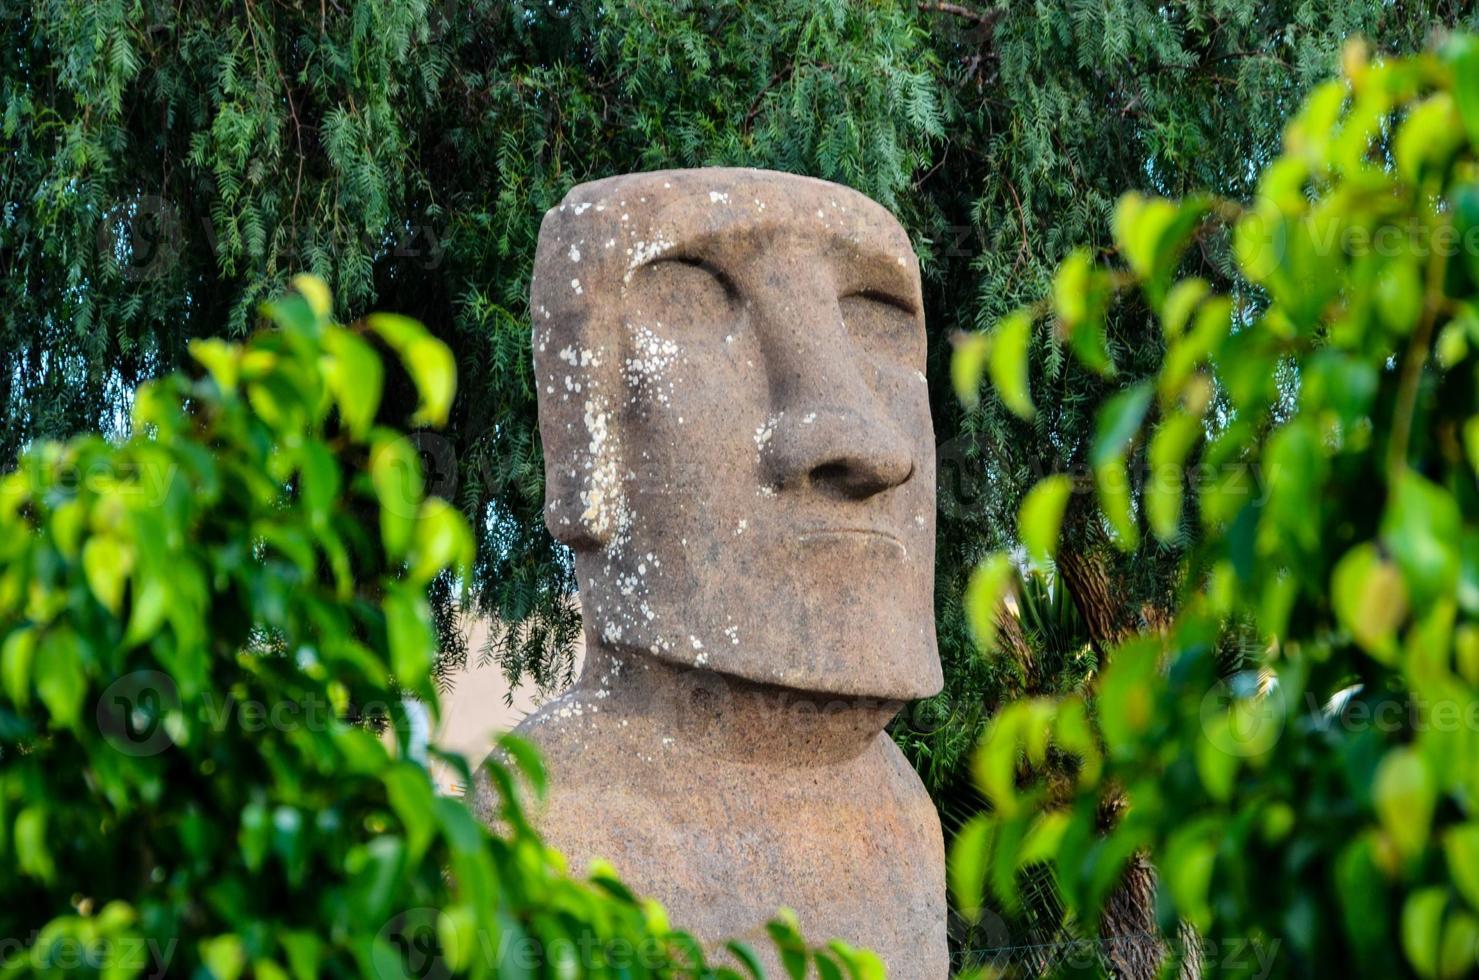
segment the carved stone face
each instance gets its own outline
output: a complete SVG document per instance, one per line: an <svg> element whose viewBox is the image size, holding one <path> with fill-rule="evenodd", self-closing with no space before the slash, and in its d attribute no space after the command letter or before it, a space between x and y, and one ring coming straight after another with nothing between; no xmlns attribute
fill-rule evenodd
<svg viewBox="0 0 1479 980"><path fill-rule="evenodd" d="M628 175L578 186L542 222L531 298L541 431L546 459L546 520L553 534L574 548L588 643L765 683L834 694L906 699L933 694L942 685L933 621L934 487L933 434L924 374L925 332L917 263L904 230L885 209L851 189L808 178L754 170L708 169Z"/></svg>

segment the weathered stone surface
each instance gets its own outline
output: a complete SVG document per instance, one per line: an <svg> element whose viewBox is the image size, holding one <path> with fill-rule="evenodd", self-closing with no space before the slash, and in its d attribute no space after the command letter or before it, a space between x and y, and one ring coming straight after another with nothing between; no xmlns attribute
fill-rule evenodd
<svg viewBox="0 0 1479 980"><path fill-rule="evenodd" d="M793 907L809 937L839 936L879 951L896 977L943 977L947 971L941 830L926 791L882 728L906 700L935 693L942 684L933 624L934 438L924 377L925 336L918 267L906 235L888 211L852 190L809 178L753 170L712 169L627 175L576 187L542 224L531 299L549 528L575 550L588 653L577 687L524 721L519 730L541 747L551 774L551 795L537 823L578 869L594 856L609 859L634 887L665 902L675 920L711 943L735 936L760 942L764 922L781 906Z"/></svg>

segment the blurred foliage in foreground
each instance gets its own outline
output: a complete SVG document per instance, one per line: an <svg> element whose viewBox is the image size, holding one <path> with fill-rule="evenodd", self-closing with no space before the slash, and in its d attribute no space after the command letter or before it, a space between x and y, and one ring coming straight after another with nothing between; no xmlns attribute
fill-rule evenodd
<svg viewBox="0 0 1479 980"><path fill-rule="evenodd" d="M329 291L319 279L297 277L297 291L263 308L279 329L258 331L241 345L206 339L190 345L197 370L146 384L134 398L134 436L118 445L93 435L33 449L0 482L0 934L0 972L7 976L197 976L219 980L329 977L724 976L690 937L670 928L660 906L634 898L606 868L577 881L527 824L519 795L545 780L533 750L510 738L489 768L504 801L501 831L490 833L459 800L436 795L415 730L414 704L436 715L432 671L437 648L426 596L434 577L467 575L474 541L461 515L443 499L425 495L417 455L402 432L376 424L385 370L378 347L389 348L419 394L416 424L442 425L456 388L452 354L413 319L379 313L350 328L331 322ZM785 916L770 926L784 962L858 980L879 975L876 957L839 944L810 952ZM441 756L468 784L470 773L461 757ZM737 946L735 963L755 962Z"/></svg>
<svg viewBox="0 0 1479 980"><path fill-rule="evenodd" d="M1479 389L1479 40L1462 35L1419 57L1372 61L1361 43L1347 47L1341 77L1314 90L1287 129L1282 154L1265 166L1249 207L1202 195L1175 201L1126 195L1116 211L1113 262L1075 251L1059 268L1049 300L1004 317L990 333L961 338L954 364L962 398L973 399L984 375L1012 412L1033 414L1024 352L1039 324L1090 370L1117 377L1103 334L1107 312L1126 295L1156 311L1166 353L1153 379L1124 387L1101 407L1088 469L1044 478L1026 495L1018 521L1029 560L1051 562L1071 496L1092 493L1107 532L1126 550L1148 533L1163 542L1189 543L1185 589L1173 620L1114 649L1090 699L1075 695L1017 701L993 718L975 761L976 781L991 807L957 838L951 885L967 909L985 893L1012 910L1024 874L1048 868L1068 908L1092 922L1132 856L1146 851L1158 869L1161 931L1187 920L1201 933L1205 970L1220 975L1466 976L1479 966ZM1221 296L1199 278L1175 278L1188 245L1228 234L1246 286ZM983 645L993 647L1012 561L1000 554L977 569L966 610Z"/></svg>

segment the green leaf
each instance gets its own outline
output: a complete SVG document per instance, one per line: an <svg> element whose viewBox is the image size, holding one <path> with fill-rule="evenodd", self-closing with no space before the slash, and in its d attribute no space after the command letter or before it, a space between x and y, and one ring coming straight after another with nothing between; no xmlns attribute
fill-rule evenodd
<svg viewBox="0 0 1479 980"><path fill-rule="evenodd" d="M1118 393L1109 399L1097 413L1095 437L1089 463L1096 467L1115 458L1122 458L1139 429L1154 395L1153 386L1148 382L1142 382Z"/></svg>
<svg viewBox="0 0 1479 980"><path fill-rule="evenodd" d="M1133 512L1129 474L1123 457L1114 457L1097 465L1094 470L1095 483L1101 507L1111 527L1115 545L1126 553L1132 553L1138 548L1140 539L1139 528Z"/></svg>
<svg viewBox="0 0 1479 980"><path fill-rule="evenodd" d="M973 571L966 589L964 603L968 626L980 652L989 653L995 649L997 633L996 617L1011 586L1013 575L1013 567L1009 557L1003 553L995 553L983 560Z"/></svg>
<svg viewBox="0 0 1479 980"><path fill-rule="evenodd" d="M47 843L47 815L45 809L38 805L24 807L17 815L13 831L14 857L21 872L46 883L54 882L56 874L54 861Z"/></svg>
<svg viewBox="0 0 1479 980"><path fill-rule="evenodd" d="M340 491L341 481L338 462L325 444L318 440L312 439L305 442L300 449L299 462L300 487L303 504L309 516L310 524L315 527L323 527L327 524Z"/></svg>
<svg viewBox="0 0 1479 980"><path fill-rule="evenodd" d="M441 910L437 920L437 932L440 948L447 968L455 973L466 970L473 962L479 951L479 924L476 912L464 904Z"/></svg>
<svg viewBox="0 0 1479 980"><path fill-rule="evenodd" d="M725 949L744 966L749 976L755 980L763 980L764 970L759 959L751 948L746 944L735 940L731 940L725 943Z"/></svg>
<svg viewBox="0 0 1479 980"><path fill-rule="evenodd" d="M468 576L476 549L472 534L462 514L442 498L432 497L423 501L416 525L414 546L411 555L408 579L416 583L428 582L444 569L451 568L457 575Z"/></svg>
<svg viewBox="0 0 1479 980"><path fill-rule="evenodd" d="M976 407L979 402L979 390L986 366L992 342L986 335L979 333L958 333L953 339L953 350L951 362L952 385L959 401L968 409Z"/></svg>
<svg viewBox="0 0 1479 980"><path fill-rule="evenodd" d="M1472 909L1479 910L1479 823L1470 822L1450 828L1444 835L1443 844L1450 875L1459 892Z"/></svg>
<svg viewBox="0 0 1479 980"><path fill-rule="evenodd" d="M436 636L431 624L430 609L423 595L416 591L399 586L389 588L382 603L386 621L387 635L392 673L397 681L408 690L419 695L426 694L430 697L431 674L437 648Z"/></svg>
<svg viewBox="0 0 1479 980"><path fill-rule="evenodd" d="M1437 783L1422 753L1410 747L1399 747L1388 752L1378 766L1373 786L1373 802L1380 821L1401 856L1411 859L1420 854L1426 848L1437 795Z"/></svg>
<svg viewBox="0 0 1479 980"><path fill-rule="evenodd" d="M1060 264L1054 276L1052 287L1054 311L1061 322L1069 330L1089 317L1093 309L1090 301L1091 280L1094 269L1093 255L1086 249L1079 248L1072 251Z"/></svg>
<svg viewBox="0 0 1479 980"><path fill-rule="evenodd" d="M871 950L853 947L840 939L832 939L827 944L827 948L837 956L846 966L851 980L886 980L886 968L880 957Z"/></svg>
<svg viewBox="0 0 1479 980"><path fill-rule="evenodd" d="M48 631L40 642L34 664L35 684L38 695L50 714L54 725L63 728L75 728L80 720L82 704L87 685L82 653L75 634L65 629L53 629Z"/></svg>
<svg viewBox="0 0 1479 980"><path fill-rule="evenodd" d="M1475 966L1476 952L1479 948L1479 920L1465 911L1457 911L1448 918L1439 951L1438 975L1446 979L1472 976Z"/></svg>
<svg viewBox="0 0 1479 980"><path fill-rule="evenodd" d="M413 424L445 426L456 389L456 365L454 356L448 347L430 334L422 324L408 317L387 313L375 313L366 318L367 325L378 334L396 351L417 389L421 401L412 419Z"/></svg>
<svg viewBox="0 0 1479 980"><path fill-rule="evenodd" d="M1190 413L1178 412L1166 418L1153 434L1148 450L1149 475L1145 495L1146 516L1154 533L1163 541L1174 540L1179 531L1183 493L1185 459L1202 432L1201 420Z"/></svg>
<svg viewBox="0 0 1479 980"><path fill-rule="evenodd" d="M151 640L163 624L171 611L172 594L167 580L164 575L137 570L134 577L134 589L130 613L123 644L130 647Z"/></svg>
<svg viewBox="0 0 1479 980"><path fill-rule="evenodd" d="M1161 307L1161 322L1163 334L1168 341L1180 336L1197 305L1209 294L1209 287L1205 280L1197 277L1192 277L1180 281L1170 289Z"/></svg>
<svg viewBox="0 0 1479 980"><path fill-rule="evenodd" d="M985 814L977 813L955 835L947 868L947 878L957 908L970 923L978 920L982 909L982 901L995 827L993 820Z"/></svg>
<svg viewBox="0 0 1479 980"><path fill-rule="evenodd" d="M1403 950L1418 976L1425 978L1436 978L1440 943L1442 918L1447 902L1445 889L1435 887L1421 890L1410 895L1404 905L1401 920L1401 934Z"/></svg>
<svg viewBox="0 0 1479 980"><path fill-rule="evenodd" d="M1463 439L1467 457L1476 477L1479 477L1479 415L1471 416L1463 425Z"/></svg>
<svg viewBox="0 0 1479 980"><path fill-rule="evenodd" d="M1236 736L1232 734L1231 711L1203 712L1203 736L1195 742L1195 761L1198 774L1209 796L1220 803L1230 800L1239 766L1239 755L1227 750L1230 744L1239 744Z"/></svg>
<svg viewBox="0 0 1479 980"><path fill-rule="evenodd" d="M1393 155L1399 175L1411 182L1417 182L1428 167L1442 167L1462 139L1462 122L1455 107L1453 96L1447 92L1438 92L1414 106L1399 126L1393 142Z"/></svg>
<svg viewBox="0 0 1479 980"><path fill-rule="evenodd" d="M434 814L434 792L425 770L418 766L407 762L399 762L381 774L387 793L387 798L405 830L409 860L414 863L419 862L434 838L437 829Z"/></svg>
<svg viewBox="0 0 1479 980"><path fill-rule="evenodd" d="M1056 554L1063 516L1073 489L1073 481L1069 476L1059 474L1039 481L1027 494L1019 512L1018 524L1021 540L1030 558L1040 566L1049 563Z"/></svg>
<svg viewBox="0 0 1479 980"><path fill-rule="evenodd" d="M1202 819L1172 831L1166 845L1164 861L1160 863L1178 913L1203 934L1210 927L1212 916L1209 900L1209 893L1216 859L1215 824L1208 819Z"/></svg>
<svg viewBox="0 0 1479 980"><path fill-rule="evenodd" d="M204 366L224 396L235 395L239 381L242 352L241 346L215 338L190 340L188 348L191 357Z"/></svg>
<svg viewBox="0 0 1479 980"><path fill-rule="evenodd" d="M322 941L316 936L307 932L291 930L282 930L276 935L284 951L295 980L312 980L319 976L319 964Z"/></svg>
<svg viewBox="0 0 1479 980"><path fill-rule="evenodd" d="M234 934L227 934L200 941L199 947L201 959L213 980L237 980L245 967L246 959L245 947L240 937Z"/></svg>
<svg viewBox="0 0 1479 980"><path fill-rule="evenodd" d="M989 357L990 378L998 396L1013 413L1024 419L1032 418L1034 408L1029 389L1029 350L1032 327L1031 315L1020 309L1004 318L997 326L992 335Z"/></svg>
<svg viewBox="0 0 1479 980"><path fill-rule="evenodd" d="M1422 279L1415 261L1398 256L1385 264L1376 280L1375 296L1377 308L1387 326L1397 334L1404 335L1410 333L1421 315L1425 299Z"/></svg>
<svg viewBox="0 0 1479 980"><path fill-rule="evenodd" d="M32 672L37 642L37 631L31 627L23 627L10 631L0 649L0 674L7 697L16 708L23 709L29 704Z"/></svg>
<svg viewBox="0 0 1479 980"><path fill-rule="evenodd" d="M1020 870L1055 860L1059 852L1059 846L1069 827L1071 815L1061 811L1042 812L1034 816L1018 850L1017 865Z"/></svg>
<svg viewBox="0 0 1479 980"><path fill-rule="evenodd" d="M1333 571L1331 585L1332 603L1341 625L1350 631L1356 643L1383 663L1394 664L1397 654L1396 631L1406 617L1408 608L1406 587L1397 568L1384 560L1374 545L1367 543L1354 547L1342 557Z"/></svg>
<svg viewBox="0 0 1479 980"><path fill-rule="evenodd" d="M382 396L383 368L380 358L371 346L350 330L334 326L325 333L324 348L331 354L324 366L327 384L338 406L340 417L354 439L361 440L368 434L377 414Z"/></svg>
<svg viewBox="0 0 1479 980"><path fill-rule="evenodd" d="M1161 686L1157 680L1160 640L1155 637L1147 637L1122 645L1109 659L1109 665L1100 676L1100 693L1097 704L1101 730L1112 752L1120 753L1128 749L1152 723L1157 692Z"/></svg>
<svg viewBox="0 0 1479 980"><path fill-rule="evenodd" d="M548 789L548 776L539 752L532 743L510 732L505 732L497 736L496 743L499 749L507 754L516 764L519 770L528 781L536 796L543 799Z"/></svg>
<svg viewBox="0 0 1479 980"><path fill-rule="evenodd" d="M1120 250L1136 274L1145 284L1152 301L1158 304L1168 279L1178 262L1190 236L1208 209L1207 198L1196 196L1177 202L1130 193L1122 196L1118 202L1112 220L1112 230Z"/></svg>
<svg viewBox="0 0 1479 980"><path fill-rule="evenodd" d="M819 950L813 953L813 960L817 970L818 980L843 980L843 973L832 958L823 951Z"/></svg>
<svg viewBox="0 0 1479 980"><path fill-rule="evenodd" d="M90 590L100 603L117 617L120 611L128 576L132 568L134 557L133 549L112 535L95 535L88 539L82 550L82 564Z"/></svg>
<svg viewBox="0 0 1479 980"><path fill-rule="evenodd" d="M1462 537L1462 520L1457 502L1447 490L1408 470L1397 481L1382 520L1381 540L1401 570L1413 600L1419 610L1424 610L1439 598L1454 596L1459 582L1461 566L1458 545Z"/></svg>
<svg viewBox="0 0 1479 980"><path fill-rule="evenodd" d="M298 274L292 277L290 284L306 301L314 316L320 321L325 321L332 316L333 309L332 294L327 284L317 276L309 274Z"/></svg>
<svg viewBox="0 0 1479 980"><path fill-rule="evenodd" d="M1455 32L1448 39L1442 50L1443 58L1454 72L1454 83L1452 90L1455 104L1471 147L1479 150L1479 38L1467 33Z"/></svg>
<svg viewBox="0 0 1479 980"><path fill-rule="evenodd" d="M1104 377L1115 377L1117 371L1109 351L1103 320L1099 318L1091 318L1080 322L1072 327L1068 334L1069 346L1080 363L1090 370Z"/></svg>
<svg viewBox="0 0 1479 980"><path fill-rule="evenodd" d="M318 326L319 320L310 302L303 295L288 294L261 304L261 313L285 332L311 336Z"/></svg>
<svg viewBox="0 0 1479 980"><path fill-rule="evenodd" d="M1261 202L1256 208L1247 212L1238 222L1234 230L1234 250L1240 270L1252 282L1262 284L1268 283L1279 269L1288 232L1286 220L1276 207L1266 202Z"/></svg>
<svg viewBox="0 0 1479 980"><path fill-rule="evenodd" d="M411 546L424 490L423 479L418 455L411 443L404 435L383 429L376 436L372 445L370 460L370 476L380 505L379 518L382 542L388 557L393 561L404 557Z"/></svg>
<svg viewBox="0 0 1479 980"><path fill-rule="evenodd" d="M1134 191L1120 196L1113 213L1111 227L1118 248L1137 275L1143 279L1149 278L1157 263L1157 244L1162 234L1175 218L1176 208L1173 202L1158 198L1149 198Z"/></svg>

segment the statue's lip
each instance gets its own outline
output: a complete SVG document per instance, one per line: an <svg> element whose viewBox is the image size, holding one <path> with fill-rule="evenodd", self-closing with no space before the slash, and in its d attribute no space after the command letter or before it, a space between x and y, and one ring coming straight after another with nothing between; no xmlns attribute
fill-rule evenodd
<svg viewBox="0 0 1479 980"><path fill-rule="evenodd" d="M857 538L873 538L885 541L897 548L901 554L907 555L907 549L899 536L886 529L875 527L826 526L808 529L797 535L797 541L804 542Z"/></svg>

